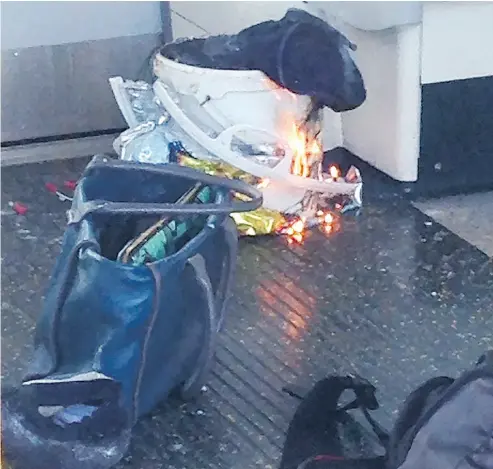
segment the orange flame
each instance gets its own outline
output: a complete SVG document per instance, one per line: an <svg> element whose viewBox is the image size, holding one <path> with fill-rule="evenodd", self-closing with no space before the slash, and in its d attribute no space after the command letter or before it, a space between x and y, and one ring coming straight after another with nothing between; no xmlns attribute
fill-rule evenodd
<svg viewBox="0 0 493 469"><path fill-rule="evenodd" d="M341 175L341 173L338 167L334 165L331 165L329 169L330 176L335 180L339 178Z"/></svg>
<svg viewBox="0 0 493 469"><path fill-rule="evenodd" d="M288 244L294 244L292 243L302 244L304 239L304 237L302 233L295 233L295 234L289 237L288 240Z"/></svg>
<svg viewBox="0 0 493 469"><path fill-rule="evenodd" d="M307 141L306 134L293 123L291 131L288 137L288 143L293 153L293 156L291 168L291 172L295 175L304 177L308 177L309 171L306 145Z"/></svg>
<svg viewBox="0 0 493 469"><path fill-rule="evenodd" d="M290 171L293 175L304 177L310 177L311 169L314 162L320 160L322 153L322 149L320 144L316 137L312 136L308 128L303 124L298 124L299 120L294 113L286 109L280 113L278 124L278 132L284 136L284 140L291 151L292 155ZM292 94L293 100L297 100L296 95ZM267 82L270 87L275 86L275 83L271 84Z"/></svg>
<svg viewBox="0 0 493 469"><path fill-rule="evenodd" d="M328 235L332 234L335 230L336 226L336 218L332 213L321 210L316 211L316 218L308 220L303 216L290 222L290 224L282 229L280 233L287 235L287 240L288 244L302 244L305 238L306 232L310 227L318 226L321 231Z"/></svg>
<svg viewBox="0 0 493 469"><path fill-rule="evenodd" d="M305 227L305 223L303 219L298 219L292 226L292 230L293 228L294 232L301 233L304 231Z"/></svg>
<svg viewBox="0 0 493 469"><path fill-rule="evenodd" d="M303 177L310 177L310 163L315 157L318 158L321 153L320 143L315 139L310 139L308 133L299 126L294 123L292 123L287 139L288 144L293 154L292 158L291 171L292 174Z"/></svg>

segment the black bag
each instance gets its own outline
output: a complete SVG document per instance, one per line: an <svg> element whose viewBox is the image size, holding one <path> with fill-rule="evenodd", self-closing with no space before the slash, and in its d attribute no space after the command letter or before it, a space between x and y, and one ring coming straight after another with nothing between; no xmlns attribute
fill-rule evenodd
<svg viewBox="0 0 493 469"><path fill-rule="evenodd" d="M200 391L211 365L217 336L224 314L236 262L237 232L229 213L255 209L262 204L261 192L243 182L221 178L174 164L158 165L126 162L96 155L87 167L76 189L62 246L51 280L36 331L34 356L21 387L2 393L2 448L16 469L97 469L110 467L123 457L128 445L132 427L141 416L151 411L175 389L185 398ZM141 230L168 216L175 223L173 231L168 224L166 230L171 233L165 255L148 258L145 249L142 263L117 262L118 254ZM176 202L196 184L209 190L209 200L181 204ZM242 201L232 197L233 192L247 197Z"/></svg>
<svg viewBox="0 0 493 469"><path fill-rule="evenodd" d="M375 388L365 381L351 377L331 377L317 383L298 408L289 428L280 469L318 468L323 469L493 469L493 350L482 356L474 368L465 372L456 379L445 377L432 378L419 387L406 399L390 434L386 434L368 412L378 407L374 394ZM385 456L368 457L367 459L346 457L341 450L342 444L335 428L336 422L347 416L347 410L358 407L362 410L385 450ZM355 400L346 406L337 408L337 400L345 389L353 389L357 396Z"/></svg>
<svg viewBox="0 0 493 469"><path fill-rule="evenodd" d="M383 457L374 457L379 441L369 437L369 432L360 425L347 411L360 407L367 416L369 411L379 407L375 396L376 388L367 381L359 377L351 376L331 376L316 383L310 392L303 397L302 392L290 387L285 388L286 392L302 400L289 426L281 460L280 469L314 469L318 468L365 469L381 469L384 462ZM337 406L343 392L352 390L357 397L344 406ZM376 432L386 445L387 437L383 429L369 417ZM359 456L368 455L368 459L348 460L350 452Z"/></svg>

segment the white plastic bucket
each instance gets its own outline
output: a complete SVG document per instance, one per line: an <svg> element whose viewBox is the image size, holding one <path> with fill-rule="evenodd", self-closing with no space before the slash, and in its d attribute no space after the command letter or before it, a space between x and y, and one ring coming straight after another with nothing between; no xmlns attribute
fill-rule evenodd
<svg viewBox="0 0 493 469"><path fill-rule="evenodd" d="M196 158L219 159L255 176L270 180L263 190L265 207L283 212L296 211L307 191L333 194L352 193L355 185L343 182L325 181L293 175L290 170L293 154L289 141L293 124L303 122L311 106L310 97L296 95L278 86L259 71L239 71L210 69L181 64L157 55L154 65L154 71L158 78L153 86L154 93L171 117L167 124L177 134L182 136L182 143ZM113 77L110 81L116 99L130 127L136 126L135 119L121 77ZM247 144L254 150L282 146L285 156L272 165L260 163L260 158L269 153L268 149L264 154L248 152L235 146L235 141Z"/></svg>
<svg viewBox="0 0 493 469"><path fill-rule="evenodd" d="M329 182L293 175L290 171L292 155L288 140L290 135L286 124L304 121L311 105L309 96L295 95L288 90L278 87L260 71L242 71L207 69L178 63L158 55L155 60L154 69L158 79L154 84L155 93L174 121L188 136L203 147L210 154L250 174L269 179L271 183L264 191L265 206L283 211L301 200L307 190L333 194L352 193L354 185L343 182ZM247 136L249 144L277 143L286 149L286 157L274 167L261 164L256 159L232 149L232 139L240 133Z"/></svg>
<svg viewBox="0 0 493 469"><path fill-rule="evenodd" d="M240 71L211 69L192 66L176 62L158 54L154 63L154 71L159 80L166 85L171 85L175 92L182 96L193 97L198 105L209 114L211 119L226 129L234 125L244 125L259 129L276 136L280 142L282 138L281 126L289 118L299 120L304 118L309 110L310 100L308 96L295 95L288 90L280 87L268 78L263 72L255 70ZM214 128L214 124L211 120L211 127Z"/></svg>

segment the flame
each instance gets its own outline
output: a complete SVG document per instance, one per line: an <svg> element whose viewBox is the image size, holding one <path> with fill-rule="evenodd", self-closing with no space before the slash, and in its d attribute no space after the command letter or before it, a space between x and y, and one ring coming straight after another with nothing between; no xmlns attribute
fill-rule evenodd
<svg viewBox="0 0 493 469"><path fill-rule="evenodd" d="M326 235L331 234L334 230L334 228L335 218L333 214L329 212L326 212L322 214L322 215L319 219L321 220L320 225L325 233Z"/></svg>
<svg viewBox="0 0 493 469"><path fill-rule="evenodd" d="M306 218L303 217L295 219L289 225L285 226L277 232L281 234L287 235L287 240L288 244L296 243L301 244L304 240L305 233L306 229Z"/></svg>
<svg viewBox="0 0 493 469"><path fill-rule="evenodd" d="M295 123L292 123L291 133L288 136L288 144L293 153L292 159L291 170L292 174L303 177L308 177L309 173L307 149L306 145L307 141L306 133L301 130Z"/></svg>
<svg viewBox="0 0 493 469"><path fill-rule="evenodd" d="M288 238L288 244L294 244L292 243L302 244L304 240L304 237L302 233L296 233L294 234Z"/></svg>
<svg viewBox="0 0 493 469"><path fill-rule="evenodd" d="M303 216L290 221L288 225L283 225L285 226L276 232L286 236L288 244L301 244L304 242L307 229L316 226L323 232L328 235L334 232L335 230L336 217L330 212L325 212L322 210L318 210L313 218L308 219Z"/></svg>
<svg viewBox="0 0 493 469"><path fill-rule="evenodd" d="M319 158L322 152L319 142L314 138L310 138L307 132L295 123L293 122L287 137L287 142L293 154L292 158L291 171L292 174L303 177L309 177L310 173L311 161Z"/></svg>
<svg viewBox="0 0 493 469"><path fill-rule="evenodd" d="M337 166L333 165L332 164L329 168L329 173L331 177L335 180L339 178L341 176L341 172L339 168Z"/></svg>
<svg viewBox="0 0 493 469"><path fill-rule="evenodd" d="M296 233L303 233L303 232L305 228L305 223L303 219L300 219L293 223L292 228Z"/></svg>
<svg viewBox="0 0 493 469"><path fill-rule="evenodd" d="M321 144L313 134L306 123L299 124L299 119L292 113L285 111L280 115L278 132L283 136L285 143L291 151L292 155L290 172L296 176L305 177L311 177L311 168L313 163L321 159L322 151Z"/></svg>

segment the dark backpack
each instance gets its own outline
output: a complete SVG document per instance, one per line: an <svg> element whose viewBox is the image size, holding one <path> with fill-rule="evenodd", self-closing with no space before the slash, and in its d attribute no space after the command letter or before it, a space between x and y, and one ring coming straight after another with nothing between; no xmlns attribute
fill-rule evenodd
<svg viewBox="0 0 493 469"><path fill-rule="evenodd" d="M333 376L320 381L315 386L302 400L289 427L280 468L289 469L493 469L493 350L480 357L475 367L465 372L456 379L445 377L432 378L416 389L405 401L391 432L387 433L370 415L370 411L379 407L375 396L375 387L362 378L350 376L344 377ZM370 453L358 458L346 455L344 438L341 434L341 426L350 418L347 410L360 408L373 429L384 449L384 454L377 456ZM338 401L345 390L352 390L357 397L346 406L339 406ZM300 397L299 393L286 389L291 394ZM367 434L366 441L373 440Z"/></svg>

